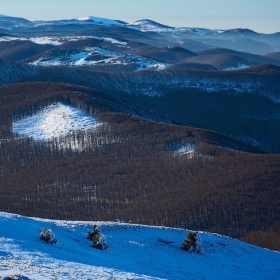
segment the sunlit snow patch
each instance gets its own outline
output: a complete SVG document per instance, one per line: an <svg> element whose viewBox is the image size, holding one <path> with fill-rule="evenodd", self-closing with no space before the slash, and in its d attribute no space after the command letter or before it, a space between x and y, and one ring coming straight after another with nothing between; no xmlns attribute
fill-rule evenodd
<svg viewBox="0 0 280 280"><path fill-rule="evenodd" d="M243 64L238 64L238 66L236 67L232 67L224 68L223 71L230 71L244 69L250 67L250 66Z"/></svg>
<svg viewBox="0 0 280 280"><path fill-rule="evenodd" d="M168 152L174 152L172 153L176 156L184 155L186 154L190 156L191 156L194 154L195 148L195 143L193 142L182 143L181 141L172 141L166 145L165 150Z"/></svg>
<svg viewBox="0 0 280 280"><path fill-rule="evenodd" d="M1 36L0 38L0 42L4 42L15 41L28 41L28 39L26 38L21 37L7 36Z"/></svg>
<svg viewBox="0 0 280 280"><path fill-rule="evenodd" d="M193 143L188 143L184 144L179 147L174 151L174 155L182 155L186 154L191 155L194 153L195 148L195 144Z"/></svg>
<svg viewBox="0 0 280 280"><path fill-rule="evenodd" d="M29 39L30 41L36 44L40 44L45 45L43 44L54 45L60 45L63 43L61 42L60 42L49 37L34 37Z"/></svg>
<svg viewBox="0 0 280 280"><path fill-rule="evenodd" d="M4 37L0 37L0 42L17 41L30 41L35 44L46 45L53 45L55 46L63 44L63 42L59 41L58 42L58 38L52 37L33 37L29 38L25 37L20 37L6 36L2 36Z"/></svg>
<svg viewBox="0 0 280 280"><path fill-rule="evenodd" d="M95 127L97 123L95 118L84 113L80 111L76 108L61 103L57 103L48 106L43 110L36 114L32 116L13 123L13 132L23 136L31 137L35 140L41 140L45 141L57 137L65 135L70 132L73 132L77 130L86 130Z"/></svg>

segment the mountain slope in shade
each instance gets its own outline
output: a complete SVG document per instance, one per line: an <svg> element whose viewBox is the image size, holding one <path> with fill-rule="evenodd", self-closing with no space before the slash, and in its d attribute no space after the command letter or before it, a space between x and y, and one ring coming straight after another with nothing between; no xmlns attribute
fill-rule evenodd
<svg viewBox="0 0 280 280"><path fill-rule="evenodd" d="M252 66L252 63L246 59L238 56L237 55L227 54L220 54L216 55L203 55L192 57L187 58L184 62L204 64L203 63L211 65L220 70L233 70L241 68L246 68Z"/></svg>
<svg viewBox="0 0 280 280"><path fill-rule="evenodd" d="M30 23L30 21L26 19L22 18L6 16L1 14L0 17L0 27L6 29L11 30L11 29L23 26L25 26Z"/></svg>
<svg viewBox="0 0 280 280"><path fill-rule="evenodd" d="M274 59L272 60L277 61L280 63L280 52L277 52L273 53L267 54L264 56L270 59Z"/></svg>
<svg viewBox="0 0 280 280"><path fill-rule="evenodd" d="M280 261L280 253L260 248L223 236L200 232L203 249L203 254L189 253L180 249L181 244L187 233L186 230L158 227L152 227L117 223L56 221L31 218L0 212L0 256L1 264L0 273L2 277L20 274L31 279L91 279L218 279L279 279L280 271L279 265ZM98 225L101 232L106 238L109 249L104 251L93 248L86 235L88 231L91 231L94 224ZM49 245L40 240L39 229L50 228L59 242L55 244Z"/></svg>
<svg viewBox="0 0 280 280"><path fill-rule="evenodd" d="M148 57L156 60L165 61L170 63L179 62L185 60L185 59L190 57L197 56L197 54L193 52L186 49L179 47L170 46L162 48L157 48L150 50L144 51L139 53L140 55Z"/></svg>
<svg viewBox="0 0 280 280"><path fill-rule="evenodd" d="M231 49L221 48L214 48L210 49L207 49L195 52L200 56L200 55L205 56L215 56L229 54L234 55L238 57L240 57L249 61L251 65L264 64L274 64L280 66L280 60L277 55L277 53L272 53L265 55L260 55L244 52L236 51Z"/></svg>

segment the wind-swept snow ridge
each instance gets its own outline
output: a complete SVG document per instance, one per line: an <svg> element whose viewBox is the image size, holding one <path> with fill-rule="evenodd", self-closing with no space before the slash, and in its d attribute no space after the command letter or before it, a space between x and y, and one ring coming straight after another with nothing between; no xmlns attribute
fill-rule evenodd
<svg viewBox="0 0 280 280"><path fill-rule="evenodd" d="M75 108L71 106L60 103L50 105L38 113L30 117L17 121L13 123L13 132L18 134L22 136L26 136L31 137L35 140L49 140L55 137L62 136L70 132L73 132L77 130L86 130L95 127L97 123L95 118L91 116L87 115Z"/></svg>
<svg viewBox="0 0 280 280"><path fill-rule="evenodd" d="M82 21L91 21L95 23L95 24L102 25L109 25L107 26L115 25L119 25L123 24L119 22L118 21L109 19L96 17L90 16L85 16L87 17L82 17L77 19L77 20Z"/></svg>
<svg viewBox="0 0 280 280"><path fill-rule="evenodd" d="M20 274L31 280L56 279L60 280L87 279L116 279L120 280L135 279L174 279L181 280L214 279L218 280L235 279L253 280L260 279L279 279L280 271L279 265L280 261L280 253L253 246L224 236L200 232L200 236L204 250L203 254L189 253L180 249L181 244L188 232L187 230L159 227L154 227L107 222L84 222L56 221L31 218L0 212L0 276ZM92 230L93 224L97 224L102 235L106 237L109 250L99 250L92 247L90 242L87 238L87 232ZM57 244L47 244L41 241L38 230L44 228L51 229L59 241Z"/></svg>

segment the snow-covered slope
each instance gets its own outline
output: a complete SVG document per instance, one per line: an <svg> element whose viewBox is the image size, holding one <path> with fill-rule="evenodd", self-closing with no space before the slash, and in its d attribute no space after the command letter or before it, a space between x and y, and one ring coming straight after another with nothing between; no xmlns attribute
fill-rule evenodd
<svg viewBox="0 0 280 280"><path fill-rule="evenodd" d="M114 20L103 18L96 17L92 16L88 16L84 17L78 18L79 21L90 21L94 23L94 24L101 25L111 26L116 25L120 25L123 23L115 20Z"/></svg>
<svg viewBox="0 0 280 280"><path fill-rule="evenodd" d="M92 116L86 115L82 112L75 108L61 103L57 103L49 106L45 108L41 111L34 115L15 122L13 124L13 132L23 136L31 137L36 140L49 140L55 137L62 136L70 132L77 130L86 130L92 128L96 125L96 120Z"/></svg>
<svg viewBox="0 0 280 280"><path fill-rule="evenodd" d="M160 24L151 20L145 19L143 20L139 20L129 24L124 25L126 26L126 27L142 31L143 32L174 32L175 30L175 28Z"/></svg>
<svg viewBox="0 0 280 280"><path fill-rule="evenodd" d="M160 63L154 60L144 57L136 55L119 53L102 48L98 47L91 47L81 50L62 50L47 51L44 55L29 63L33 65L48 66L59 66L63 65L74 66L80 66L103 65L118 65L137 64L138 66L137 71L148 69L163 70L170 65L165 63ZM115 40L111 38L102 38L102 40L111 42L113 44L118 44L123 42Z"/></svg>
<svg viewBox="0 0 280 280"><path fill-rule="evenodd" d="M244 279L280 279L280 253L260 248L223 236L206 233L200 233L204 250L203 254L189 253L180 249L180 245L187 234L186 230L158 227L153 227L105 222L76 222L56 221L28 218L16 215L0 212L0 276L19 274L23 275L29 279L130 279ZM94 224L98 225L110 248L103 251L93 248L87 237L87 232L92 230ZM50 228L58 240L58 244L49 245L40 240L39 229Z"/></svg>
<svg viewBox="0 0 280 280"><path fill-rule="evenodd" d="M63 44L65 42L77 41L85 39L96 39L101 41L102 42L108 42L115 45L121 46L125 48L130 48L127 46L127 42L123 41L120 41L116 39L108 37L85 36L58 36L60 37L54 36L48 37L44 36L40 37L15 37L10 35L8 36L0 36L0 42L19 41L30 41L36 44L43 45L45 44L54 45L54 46Z"/></svg>
<svg viewBox="0 0 280 280"><path fill-rule="evenodd" d="M59 20L45 21L41 20L37 21L30 21L23 18L9 17L11 16L1 15L0 13L0 28L4 28L10 30L12 30L19 27L22 28L35 28L45 26L52 26L75 25L87 25L110 26L119 26L123 24L125 24L125 22L116 20L109 19L90 16L74 19L67 19Z"/></svg>
<svg viewBox="0 0 280 280"><path fill-rule="evenodd" d="M52 26L65 25L73 25L71 24L80 25L91 25L110 26L116 26L121 25L124 23L114 20L90 16L88 17L84 17L76 19L63 20L45 21L34 21L30 23L27 27L34 28L34 27L43 26L49 26L54 25Z"/></svg>
<svg viewBox="0 0 280 280"><path fill-rule="evenodd" d="M225 68L222 70L227 71L231 71L236 70L245 69L249 67L250 67L250 66L243 64L238 64L238 66L236 67L231 67Z"/></svg>
<svg viewBox="0 0 280 280"><path fill-rule="evenodd" d="M126 27L142 31L143 32L148 32L169 33L185 33L203 36L203 35L218 34L222 33L226 30L220 29L211 29L201 28L181 27L172 27L161 24L151 20L146 19L144 20L139 20L129 24L124 25L126 26Z"/></svg>

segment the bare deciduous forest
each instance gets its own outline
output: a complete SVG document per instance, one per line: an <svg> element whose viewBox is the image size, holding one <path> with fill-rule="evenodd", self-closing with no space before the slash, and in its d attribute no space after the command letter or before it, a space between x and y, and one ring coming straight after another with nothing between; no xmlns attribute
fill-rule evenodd
<svg viewBox="0 0 280 280"><path fill-rule="evenodd" d="M105 101L107 97L101 92L87 88L62 84L38 83L27 83L0 87L0 210L24 215L55 219L88 220L108 220L151 225L159 225L215 232L238 238L246 236L248 242L253 231L266 231L274 226L280 215L280 154L265 154L249 145L230 137L221 134L195 128L159 123L131 116L113 109L110 104L114 101L108 99L108 107ZM74 106L85 112L94 116L101 125L86 132L79 131L47 142L37 142L29 138L22 138L12 133L12 122L34 114L47 105L56 102L63 102ZM186 144L195 146L194 153L178 154L175 149ZM79 149L72 148L73 143L78 144Z"/></svg>

